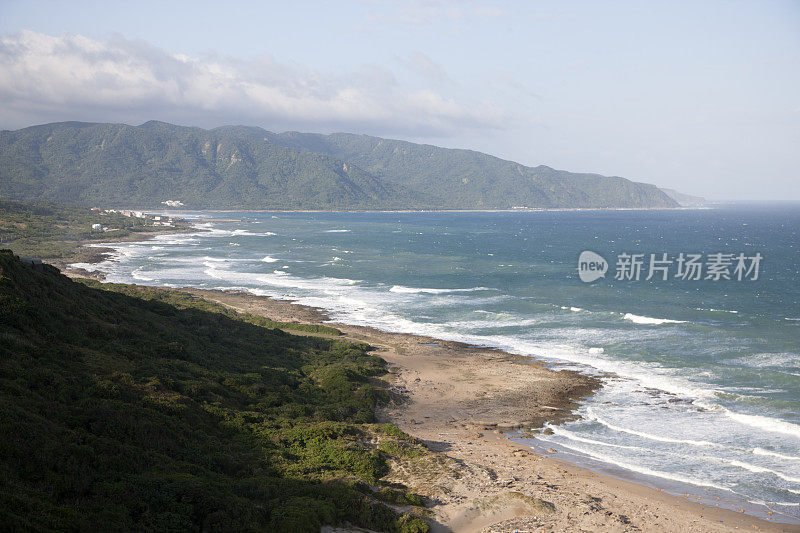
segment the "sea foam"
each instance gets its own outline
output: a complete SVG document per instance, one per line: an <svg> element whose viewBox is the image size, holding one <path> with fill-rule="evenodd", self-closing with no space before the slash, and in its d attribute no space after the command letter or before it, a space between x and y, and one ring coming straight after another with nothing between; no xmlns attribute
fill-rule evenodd
<svg viewBox="0 0 800 533"><path fill-rule="evenodd" d="M486 287L460 288L448 289L424 288L417 288L398 285L395 285L390 288L390 292L405 294L443 294L447 293L470 292L485 291L496 290Z"/></svg>
<svg viewBox="0 0 800 533"><path fill-rule="evenodd" d="M773 457L783 460L792 461L800 461L800 457L796 456L792 456L786 455L768 450L758 447L757 447L752 450L753 454L757 455Z"/></svg>
<svg viewBox="0 0 800 533"><path fill-rule="evenodd" d="M733 492L730 488L722 485L674 473L670 473L652 469L641 465L634 464L600 453L593 449L589 449L572 444L559 443L559 445L579 452L597 460L610 464L641 474L698 486L713 488L730 492Z"/></svg>
<svg viewBox="0 0 800 533"><path fill-rule="evenodd" d="M765 416L757 415L751 415L734 412L723 408L726 416L742 424L765 431L784 434L800 439L800 426L792 423Z"/></svg>
<svg viewBox="0 0 800 533"><path fill-rule="evenodd" d="M572 432L557 426L548 425L548 428L556 435L564 437L568 439L589 444L617 448L640 451L645 451L645 449L640 447L616 444L599 441L579 436ZM539 437L543 440L548 440L543 437Z"/></svg>
<svg viewBox="0 0 800 533"><path fill-rule="evenodd" d="M626 313L622 318L637 324L654 325L658 325L670 323L685 323L686 321L668 319L656 318L644 316L637 315L630 313Z"/></svg>
<svg viewBox="0 0 800 533"><path fill-rule="evenodd" d="M740 468L756 473L768 473L776 476L786 481L794 483L800 483L800 477L793 477L771 469L750 464L742 461L734 460L729 460L727 463Z"/></svg>
<svg viewBox="0 0 800 533"><path fill-rule="evenodd" d="M615 425L595 415L591 407L587 407L587 418L597 422L615 431L622 432L641 437L650 440L670 443L683 444L695 446L705 447L720 446L713 442L703 440L681 439L677 439L660 435L656 435Z"/></svg>

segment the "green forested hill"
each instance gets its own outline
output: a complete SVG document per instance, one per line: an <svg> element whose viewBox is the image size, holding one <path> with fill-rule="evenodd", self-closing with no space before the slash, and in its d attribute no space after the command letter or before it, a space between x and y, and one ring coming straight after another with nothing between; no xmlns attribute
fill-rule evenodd
<svg viewBox="0 0 800 533"><path fill-rule="evenodd" d="M321 525L349 523L372 530L423 533L429 529L424 521L386 506L408 509L421 505L419 496L382 482L394 450L422 447L390 424L374 424L374 407L387 394L371 381L384 371L384 361L366 353L367 345L310 337L297 337L272 328L262 318L237 314L212 303L172 290L72 282L52 267L23 263L7 250L0 250L0 524L3 531L277 531L318 532Z"/></svg>
<svg viewBox="0 0 800 533"><path fill-rule="evenodd" d="M179 200L191 208L316 209L505 209L513 207L673 207L678 205L655 186L632 182L624 178L564 172L543 166L527 167L474 151L446 149L432 146L351 134L318 135L290 132L278 135L256 127L229 126L208 130L177 126L159 122L149 122L137 127L118 124L56 123L0 133L0 196L16 200L43 200L87 205L157 207L163 200Z"/></svg>
<svg viewBox="0 0 800 533"><path fill-rule="evenodd" d="M619 177L608 177L595 174L580 174L557 170L545 166L529 167L471 150L447 149L434 146L353 134L339 133L326 135L286 132L268 137L272 142L286 146L322 153L348 161L385 180L415 190L421 190L447 203L447 207L456 209L487 208L507 209L516 206L547 208L570 207L673 207L678 205L654 185L638 183Z"/></svg>
<svg viewBox="0 0 800 533"><path fill-rule="evenodd" d="M13 200L41 200L85 205L159 207L161 201L174 199L194 208L357 209L384 207L397 208L415 204L417 200L409 192L374 177L354 166L324 155L284 147L261 139L224 135L205 130L150 122L138 127L116 124L58 123L0 133L0 195Z"/></svg>

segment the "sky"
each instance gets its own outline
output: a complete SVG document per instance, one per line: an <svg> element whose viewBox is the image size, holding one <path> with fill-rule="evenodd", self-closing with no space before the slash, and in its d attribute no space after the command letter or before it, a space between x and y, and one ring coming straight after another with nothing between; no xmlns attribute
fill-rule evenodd
<svg viewBox="0 0 800 533"><path fill-rule="evenodd" d="M152 119L199 127L239 124L259 126L272 131L353 132L481 151L532 166L543 164L560 169L620 176L718 200L800 200L800 1L545 1L489 2L415 0L394 2L376 0L319 2L85 1L0 0L0 129L16 129L42 123L70 120L140 124Z"/></svg>

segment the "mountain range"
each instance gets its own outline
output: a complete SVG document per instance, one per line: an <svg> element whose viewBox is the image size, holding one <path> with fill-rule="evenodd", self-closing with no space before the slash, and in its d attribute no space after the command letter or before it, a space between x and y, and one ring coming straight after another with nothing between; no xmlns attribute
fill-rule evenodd
<svg viewBox="0 0 800 533"><path fill-rule="evenodd" d="M320 134L292 132L275 133L256 127L225 126L209 130L151 121L138 126L104 123L62 122L0 132L0 195L8 200L39 201L110 207L157 208L170 199L194 209L312 209L317 210L411 209L608 208L678 207L678 202L656 186L623 178L563 171L544 166L530 167L472 150L453 149L349 133Z"/></svg>

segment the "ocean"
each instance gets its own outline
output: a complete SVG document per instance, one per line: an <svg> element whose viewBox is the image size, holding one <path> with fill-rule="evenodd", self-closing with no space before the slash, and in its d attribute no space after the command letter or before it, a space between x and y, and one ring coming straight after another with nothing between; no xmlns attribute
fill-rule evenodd
<svg viewBox="0 0 800 533"><path fill-rule="evenodd" d="M363 212L359 213L179 212L197 220L198 233L160 236L148 242L114 244L112 260L84 267L105 270L109 281L157 285L244 290L326 309L334 320L494 347L546 361L555 368L577 369L604 377L604 387L579 408L579 420L552 427L552 434L517 437L540 448L556 448L570 461L679 493L700 494L704 503L718 503L780 520L800 522L800 204L764 206L731 206L708 209L503 212ZM578 258L587 249L607 261L605 276L587 284L579 279ZM702 268L700 279L677 277L681 255L697 254ZM623 263L642 265L639 280ZM648 281L651 253L658 268ZM740 256L748 269L736 269Z"/></svg>

